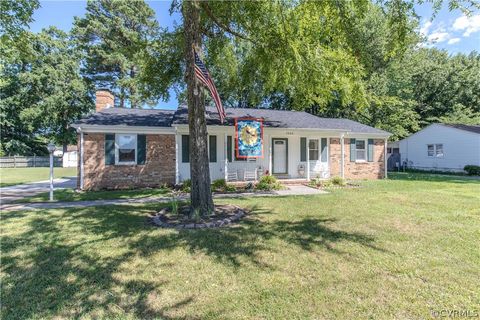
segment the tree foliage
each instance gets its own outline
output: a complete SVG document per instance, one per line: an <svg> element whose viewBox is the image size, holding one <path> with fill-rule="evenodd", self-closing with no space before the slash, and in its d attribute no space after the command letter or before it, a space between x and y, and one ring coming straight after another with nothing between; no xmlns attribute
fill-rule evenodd
<svg viewBox="0 0 480 320"><path fill-rule="evenodd" d="M33 153L40 154L45 152L44 143L49 139L65 146L75 141L75 133L69 126L73 120L78 119L90 109L93 105L87 82L80 76L79 71L81 57L79 52L69 39L67 34L52 27L37 34L28 34L29 39L28 54L7 64L2 68L1 73L3 79L0 92L0 101L2 136L2 149L6 154L27 153Z"/></svg>
<svg viewBox="0 0 480 320"><path fill-rule="evenodd" d="M118 98L119 107L141 107L145 104L154 104L158 98L168 98L168 92L164 86L156 86L153 95L151 90L153 81L151 77L154 72L150 68L158 70L158 61L161 67L169 68L169 66L157 57L168 57L169 53L167 35L163 43L158 41L162 32L156 19L154 11L143 1L123 1L102 0L98 1L89 1L86 8L87 12L84 18L76 18L72 32L80 47L85 53L85 69L82 73L94 82L97 87L111 89Z"/></svg>

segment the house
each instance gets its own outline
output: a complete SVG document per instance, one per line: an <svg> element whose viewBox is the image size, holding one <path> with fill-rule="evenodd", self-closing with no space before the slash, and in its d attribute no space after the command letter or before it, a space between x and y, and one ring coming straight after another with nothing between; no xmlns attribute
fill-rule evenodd
<svg viewBox="0 0 480 320"><path fill-rule="evenodd" d="M402 163L412 168L427 170L450 171L463 171L464 165L480 165L480 126L476 125L450 124L432 124L399 142Z"/></svg>
<svg viewBox="0 0 480 320"><path fill-rule="evenodd" d="M326 178L339 175L349 179L376 179L386 177L385 163L386 143L389 133L346 119L322 118L303 112L232 108L226 109L227 117L225 123L221 125L216 109L207 107L206 112L211 179L243 180L254 179L267 172L283 179L309 179L317 177ZM84 189L151 187L163 184L177 184L190 178L188 112L184 105L175 110L114 108L114 96L108 90L97 91L96 112L72 124L78 133L79 167L79 188ZM235 157L235 119L245 117L263 120L263 158L245 160Z"/></svg>
<svg viewBox="0 0 480 320"><path fill-rule="evenodd" d="M66 152L63 152L62 157L63 167L76 167L78 164L78 157L77 159L78 154L77 149L77 145L68 145L67 148Z"/></svg>

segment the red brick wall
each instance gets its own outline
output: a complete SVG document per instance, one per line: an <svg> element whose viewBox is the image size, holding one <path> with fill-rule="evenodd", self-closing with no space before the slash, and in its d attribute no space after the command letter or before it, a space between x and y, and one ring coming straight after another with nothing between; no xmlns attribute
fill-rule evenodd
<svg viewBox="0 0 480 320"><path fill-rule="evenodd" d="M105 165L105 134L101 133L84 133L84 190L111 189L119 189L149 187L155 187L165 184L175 184L175 135L163 135L157 134L147 135L146 140L147 144L146 161L144 165Z"/></svg>
<svg viewBox="0 0 480 320"><path fill-rule="evenodd" d="M345 159L344 158L345 168L345 179L376 179L384 177L384 139L374 139L374 153L372 162L350 162L350 139L345 139L344 153ZM341 176L341 146L339 138L330 138L330 166L331 176Z"/></svg>

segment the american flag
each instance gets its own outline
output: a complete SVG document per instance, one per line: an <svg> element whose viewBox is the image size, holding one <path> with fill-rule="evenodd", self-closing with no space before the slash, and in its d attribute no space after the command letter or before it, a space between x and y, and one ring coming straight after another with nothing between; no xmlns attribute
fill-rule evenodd
<svg viewBox="0 0 480 320"><path fill-rule="evenodd" d="M225 111L220 98L218 92L210 75L206 67L194 50L195 58L195 72L196 78L208 88L215 103L219 116L221 123L223 123L226 116Z"/></svg>

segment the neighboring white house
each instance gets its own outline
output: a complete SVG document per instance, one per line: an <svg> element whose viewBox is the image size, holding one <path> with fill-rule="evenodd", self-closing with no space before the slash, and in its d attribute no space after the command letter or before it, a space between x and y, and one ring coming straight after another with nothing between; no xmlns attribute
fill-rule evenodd
<svg viewBox="0 0 480 320"><path fill-rule="evenodd" d="M420 131L400 141L400 151L402 163L412 168L429 170L450 171L463 171L464 165L480 165L480 126L455 124L433 124Z"/></svg>

